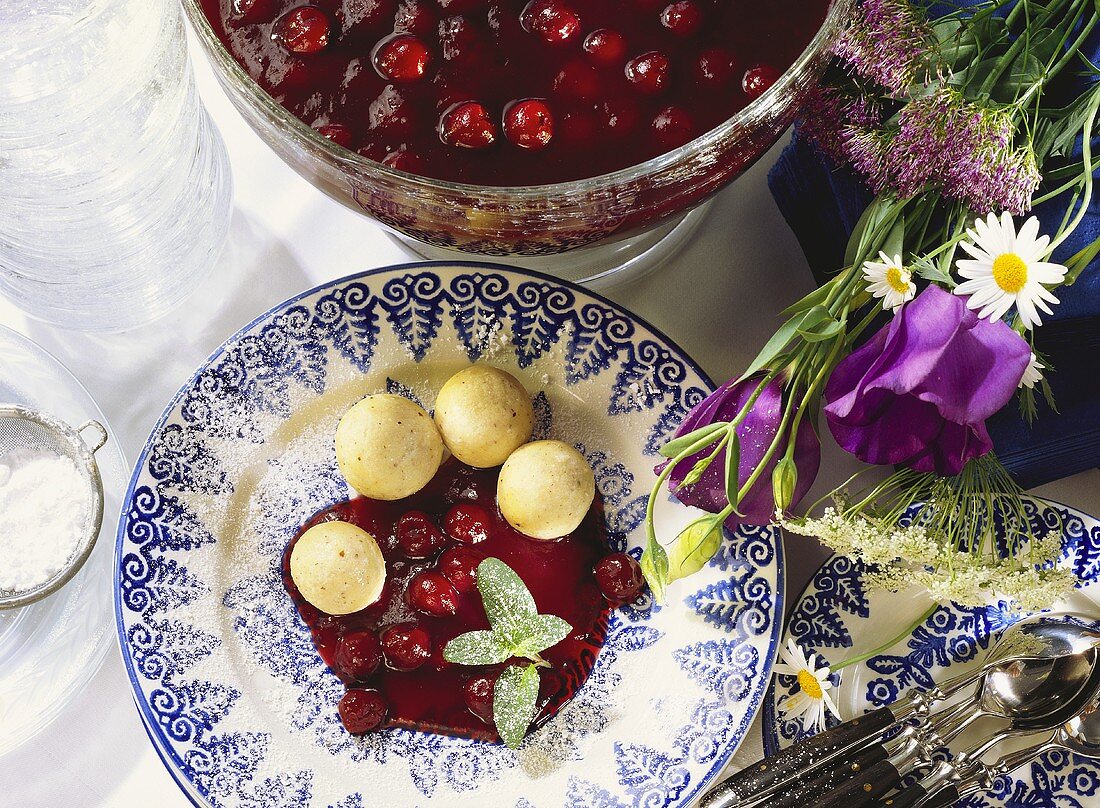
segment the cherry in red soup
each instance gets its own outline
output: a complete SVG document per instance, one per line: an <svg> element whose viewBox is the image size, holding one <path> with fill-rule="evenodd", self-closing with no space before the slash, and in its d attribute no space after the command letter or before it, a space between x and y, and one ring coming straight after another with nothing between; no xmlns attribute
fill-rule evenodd
<svg viewBox="0 0 1100 808"><path fill-rule="evenodd" d="M751 3L725 0L371 0L199 0L218 35L245 70L283 106L337 144L394 168L440 179L490 185L524 186L587 178L636 165L679 146L717 126L766 91L805 48L824 19L828 0L773 0Z"/></svg>
<svg viewBox="0 0 1100 808"><path fill-rule="evenodd" d="M507 665L454 665L442 657L447 643L458 635L490 627L476 582L478 566L488 558L497 558L517 573L531 593L540 613L559 616L572 627L567 637L541 653L549 666L542 671L536 725L544 722L573 696L589 675L605 639L611 610L641 593L641 576L633 557L608 552L602 508L598 497L576 531L558 540L544 541L521 535L506 522L496 507L497 469L475 469L451 459L421 492L400 501L378 501L363 497L340 503L313 516L285 550L283 581L323 660L349 689L336 708L347 730L357 735L388 727L402 727L485 740L498 739L493 719L493 684ZM375 537L386 563L386 582L378 601L359 612L335 617L321 612L303 598L290 574L290 557L299 537L312 527L331 520L351 523Z"/></svg>

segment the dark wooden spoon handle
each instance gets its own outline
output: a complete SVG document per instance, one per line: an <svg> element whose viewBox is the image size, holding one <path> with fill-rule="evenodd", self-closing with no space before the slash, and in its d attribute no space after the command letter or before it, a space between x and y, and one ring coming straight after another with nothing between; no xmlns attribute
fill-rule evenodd
<svg viewBox="0 0 1100 808"><path fill-rule="evenodd" d="M903 776L889 760L884 760L860 773L840 786L827 793L812 803L817 808L871 808L885 795L900 785Z"/></svg>
<svg viewBox="0 0 1100 808"><path fill-rule="evenodd" d="M887 758L888 754L884 744L876 743L860 752L848 762L839 762L825 767L812 776L795 780L783 788L782 792L775 795L768 800L767 808L802 808L813 803L824 794L841 786L848 781Z"/></svg>
<svg viewBox="0 0 1100 808"><path fill-rule="evenodd" d="M950 785L945 788L937 792L926 802L922 808L948 808L956 803L961 797L957 787L953 785Z"/></svg>
<svg viewBox="0 0 1100 808"><path fill-rule="evenodd" d="M896 794L883 798L877 803L876 808L913 808L923 799L927 796L927 792L919 783L907 787L902 791Z"/></svg>
<svg viewBox="0 0 1100 808"><path fill-rule="evenodd" d="M794 744L776 755L745 768L711 790L700 804L700 808L721 808L735 805L740 801L769 789L793 778L805 778L825 764L833 762L833 758L855 749L866 742L874 739L895 723L894 715L890 708L882 708Z"/></svg>

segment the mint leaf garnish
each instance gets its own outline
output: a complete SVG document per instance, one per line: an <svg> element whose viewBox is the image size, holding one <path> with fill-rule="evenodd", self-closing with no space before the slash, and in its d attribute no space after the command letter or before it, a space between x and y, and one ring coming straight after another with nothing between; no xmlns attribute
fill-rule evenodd
<svg viewBox="0 0 1100 808"><path fill-rule="evenodd" d="M454 664L471 665L500 664L514 657L529 659L534 665L511 665L500 674L494 687L494 721L501 739L510 747L517 749L536 714L539 685L539 668L549 666L540 654L565 639L573 627L559 616L539 614L532 595L520 577L508 565L494 557L480 562L476 572L477 584L491 629L469 632L454 638L444 647L443 658Z"/></svg>
<svg viewBox="0 0 1100 808"><path fill-rule="evenodd" d="M564 620L554 615L536 615L525 618L515 626L513 655L527 658L537 662L541 661L540 653L562 641L572 630L572 626Z"/></svg>
<svg viewBox="0 0 1100 808"><path fill-rule="evenodd" d="M494 631L507 629L521 617L537 615L537 608L532 595L520 577L508 565L496 558L487 558L479 564L476 573L476 582L483 601L486 614Z"/></svg>
<svg viewBox="0 0 1100 808"><path fill-rule="evenodd" d="M489 665L503 663L514 655L513 648L492 631L472 631L454 638L445 646L443 655L445 660L454 664L469 665Z"/></svg>
<svg viewBox="0 0 1100 808"><path fill-rule="evenodd" d="M505 669L498 678L494 687L494 722L501 738L507 746L514 749L520 746L536 714L539 689L539 670L535 665L523 666L512 665Z"/></svg>

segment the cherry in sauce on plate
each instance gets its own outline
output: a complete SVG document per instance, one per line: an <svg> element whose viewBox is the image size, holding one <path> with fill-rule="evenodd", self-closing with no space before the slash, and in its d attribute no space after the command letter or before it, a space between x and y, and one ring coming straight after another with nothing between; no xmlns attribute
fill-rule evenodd
<svg viewBox="0 0 1100 808"><path fill-rule="evenodd" d="M805 48L823 21L828 0L316 0L200 0L205 14L235 60L286 109L338 144L389 166L439 179L503 186L525 186L593 177L644 162L708 132L766 91Z"/></svg>
<svg viewBox="0 0 1100 808"><path fill-rule="evenodd" d="M347 730L357 734L387 727L401 727L484 740L498 740L492 717L493 682L506 665L458 666L443 660L444 645L459 634L490 628L476 584L476 566L487 557L498 558L514 570L530 589L540 613L559 616L574 628L567 638L541 654L551 666L542 672L536 727L559 710L588 678L605 638L611 609L638 596L642 585L635 560L622 554L609 554L601 502L598 497L578 530L554 542L533 539L516 532L500 515L496 506L496 469L476 470L453 459L445 463L427 488L403 500L387 502L360 497L332 506L313 516L285 549L283 581L323 660L349 689L337 709ZM308 528L331 519L351 522L376 537L386 561L387 581L379 601L358 613L342 616L325 615L303 599L290 576L289 561L295 542Z"/></svg>

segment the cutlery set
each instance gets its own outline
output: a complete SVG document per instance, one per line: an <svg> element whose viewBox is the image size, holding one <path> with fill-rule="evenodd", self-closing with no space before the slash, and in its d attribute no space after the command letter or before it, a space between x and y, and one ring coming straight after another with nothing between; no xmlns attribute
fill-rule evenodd
<svg viewBox="0 0 1100 808"><path fill-rule="evenodd" d="M898 702L801 741L772 757L750 766L713 788L703 799L700 808L803 808L943 808L970 794L989 789L997 778L1053 750L1063 749L1085 757L1100 758L1100 632L1079 623L1041 616L1024 620L1007 629L978 670L954 678L926 692L914 691ZM950 745L969 728L991 718L1000 725L967 749L954 753ZM1027 745L985 760L1000 744L1015 738L1027 738Z"/></svg>

